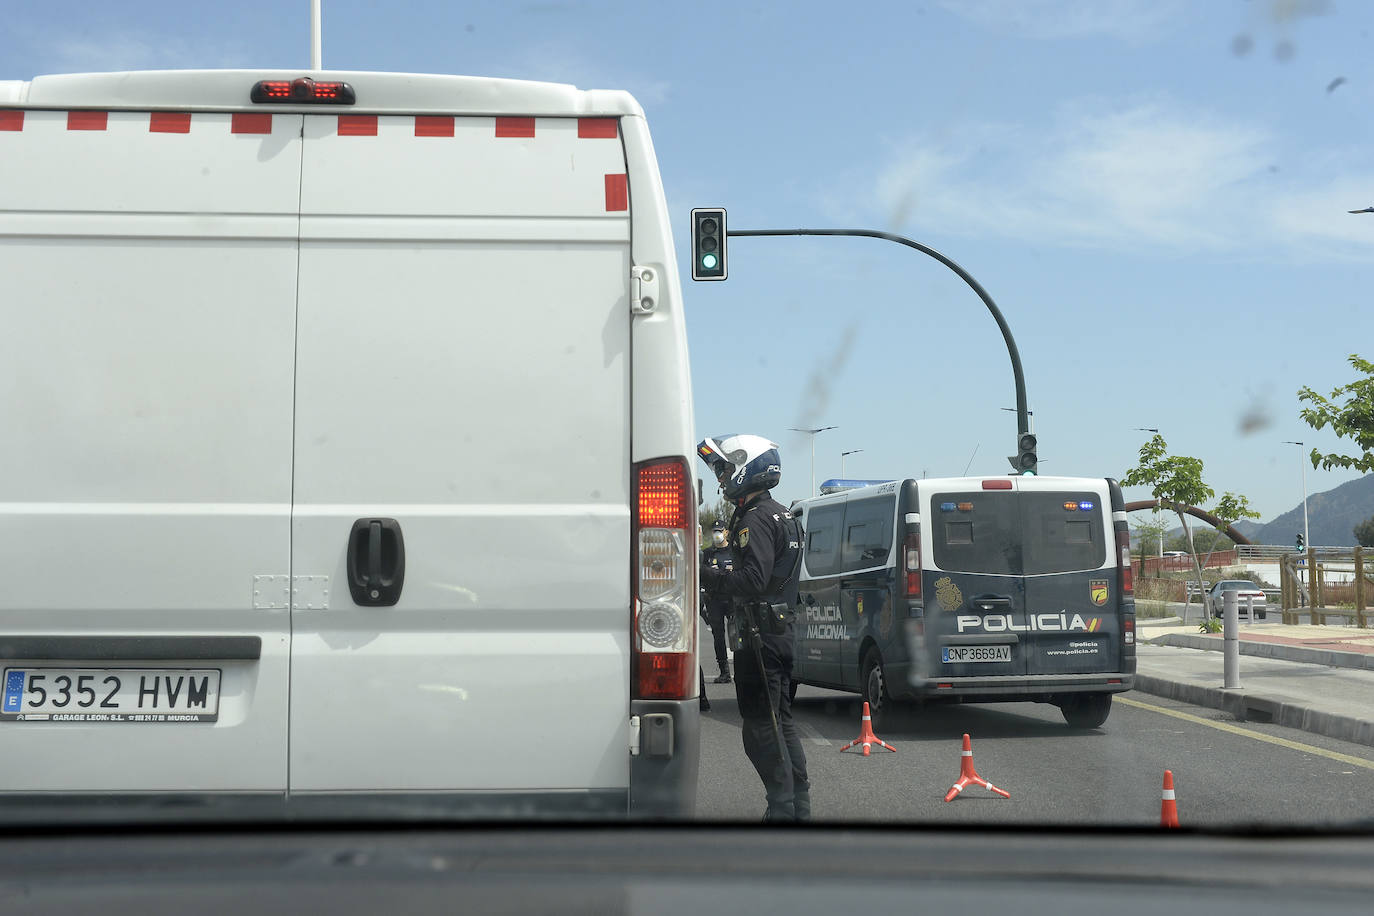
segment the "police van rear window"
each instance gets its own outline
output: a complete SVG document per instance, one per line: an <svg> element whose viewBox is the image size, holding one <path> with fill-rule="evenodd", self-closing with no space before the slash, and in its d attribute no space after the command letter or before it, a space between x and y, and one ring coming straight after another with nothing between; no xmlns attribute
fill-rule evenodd
<svg viewBox="0 0 1374 916"><path fill-rule="evenodd" d="M1099 498L1093 493L1053 492L976 491L934 495L930 509L933 525L935 565L944 571L1012 575L1039 575L1101 568L1106 557L1102 507Z"/></svg>

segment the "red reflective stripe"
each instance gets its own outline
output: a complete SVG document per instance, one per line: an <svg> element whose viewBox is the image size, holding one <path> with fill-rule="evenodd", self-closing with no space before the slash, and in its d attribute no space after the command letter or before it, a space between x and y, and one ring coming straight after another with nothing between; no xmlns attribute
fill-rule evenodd
<svg viewBox="0 0 1374 916"><path fill-rule="evenodd" d="M22 131L24 120L24 111L20 110L6 110L0 112L0 131Z"/></svg>
<svg viewBox="0 0 1374 916"><path fill-rule="evenodd" d="M187 112L152 112L150 115L149 132L189 133L191 122L191 114Z"/></svg>
<svg viewBox="0 0 1374 916"><path fill-rule="evenodd" d="M613 211L626 211L628 207L628 193L627 174L605 174L605 208L608 212Z"/></svg>
<svg viewBox="0 0 1374 916"><path fill-rule="evenodd" d="M67 130L84 130L103 131L107 129L108 113L104 111L70 111L68 115Z"/></svg>
<svg viewBox="0 0 1374 916"><path fill-rule="evenodd" d="M272 130L272 115L268 113L233 113L231 119L231 134L270 134Z"/></svg>
<svg viewBox="0 0 1374 916"><path fill-rule="evenodd" d="M578 138L604 138L615 139L618 135L618 120L613 118L578 118Z"/></svg>
<svg viewBox="0 0 1374 916"><path fill-rule="evenodd" d="M454 120L453 116L416 116L414 134L418 137L453 137L455 131Z"/></svg>
<svg viewBox="0 0 1374 916"><path fill-rule="evenodd" d="M496 117L495 122L495 136L499 138L505 137L516 138L530 138L535 136L535 119L531 117Z"/></svg>
<svg viewBox="0 0 1374 916"><path fill-rule="evenodd" d="M377 136L377 115L338 115L338 136Z"/></svg>

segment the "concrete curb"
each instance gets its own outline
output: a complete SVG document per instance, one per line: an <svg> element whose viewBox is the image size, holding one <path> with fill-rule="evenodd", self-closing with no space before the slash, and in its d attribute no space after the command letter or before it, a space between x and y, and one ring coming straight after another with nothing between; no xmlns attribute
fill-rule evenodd
<svg viewBox="0 0 1374 916"><path fill-rule="evenodd" d="M1277 694L1248 693L1243 690L1231 690L1137 673L1133 689L1146 693L1195 705L1220 709L1233 715L1237 720L1270 723L1368 746L1374 746L1374 722L1317 710L1299 700Z"/></svg>
<svg viewBox="0 0 1374 916"><path fill-rule="evenodd" d="M1246 640L1242 639L1239 643L1240 654L1272 659L1352 669L1374 670L1374 654L1341 651ZM1191 634L1173 633L1154 638L1149 642L1158 645L1216 651L1224 650L1224 641L1219 638Z"/></svg>

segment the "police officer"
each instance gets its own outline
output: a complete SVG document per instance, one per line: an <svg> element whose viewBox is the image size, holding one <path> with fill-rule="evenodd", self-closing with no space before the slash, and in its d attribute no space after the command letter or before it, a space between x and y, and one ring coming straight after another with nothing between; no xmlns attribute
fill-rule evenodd
<svg viewBox="0 0 1374 916"><path fill-rule="evenodd" d="M735 506L727 531L734 569L722 572L702 563L699 580L709 592L732 599L732 631L747 632L752 619L762 634L757 648L747 639L735 643L735 690L742 718L742 735L745 752L764 784L768 805L766 820L810 820L810 793L804 753L791 715L790 680L792 675L795 613L802 532L800 524L769 492L780 481L780 457L775 444L759 436L734 434L704 440L698 446L698 454L714 472L726 499Z"/></svg>
<svg viewBox="0 0 1374 916"><path fill-rule="evenodd" d="M720 684L732 683L726 645L726 635L725 616L731 602L724 595L714 594L704 588L703 616L712 632L714 650L719 672L713 683ZM727 527L724 518L717 518L712 527L712 545L703 551L702 564L716 572L729 572L733 570L733 561L727 541Z"/></svg>

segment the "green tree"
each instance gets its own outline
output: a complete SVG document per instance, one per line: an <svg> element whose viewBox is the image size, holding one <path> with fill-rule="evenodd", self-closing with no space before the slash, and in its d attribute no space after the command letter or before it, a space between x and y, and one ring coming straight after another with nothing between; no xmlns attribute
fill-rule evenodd
<svg viewBox="0 0 1374 916"><path fill-rule="evenodd" d="M1374 515L1372 517L1355 526L1353 533L1360 545L1366 547L1374 547Z"/></svg>
<svg viewBox="0 0 1374 916"><path fill-rule="evenodd" d="M1217 551L1231 550L1234 544L1229 537L1222 533L1209 528L1202 528L1193 532L1193 542L1198 551L1208 554ZM1166 549L1187 551L1189 546L1187 535L1180 533L1167 542Z"/></svg>
<svg viewBox="0 0 1374 916"><path fill-rule="evenodd" d="M1138 522L1136 529L1132 534L1132 542L1137 549L1137 554L1141 560L1140 570L1143 576L1145 558L1151 556L1158 556L1164 548L1160 545L1167 534L1169 524L1166 520L1167 516L1160 516L1156 514L1147 521Z"/></svg>
<svg viewBox="0 0 1374 916"><path fill-rule="evenodd" d="M1366 376L1333 390L1329 398L1321 395L1306 385L1298 391L1298 399L1312 405L1300 411L1303 420L1316 431L1329 426L1338 437L1352 439L1363 454L1352 456L1333 453L1324 455L1317 449L1313 449L1310 456L1314 468L1353 468L1367 473L1374 470L1374 364L1352 353L1348 359L1353 368Z"/></svg>
<svg viewBox="0 0 1374 916"><path fill-rule="evenodd" d="M1121 478L1122 486L1146 486L1157 499L1167 500L1172 506L1184 530L1199 589L1206 591L1191 528L1184 509L1204 504L1215 496L1215 491L1202 480L1203 462L1194 456L1169 456L1166 442L1161 435L1155 434L1139 449L1139 463ZM1244 517L1258 517L1258 513L1250 510L1244 498L1229 492L1224 495L1213 513L1229 523Z"/></svg>

